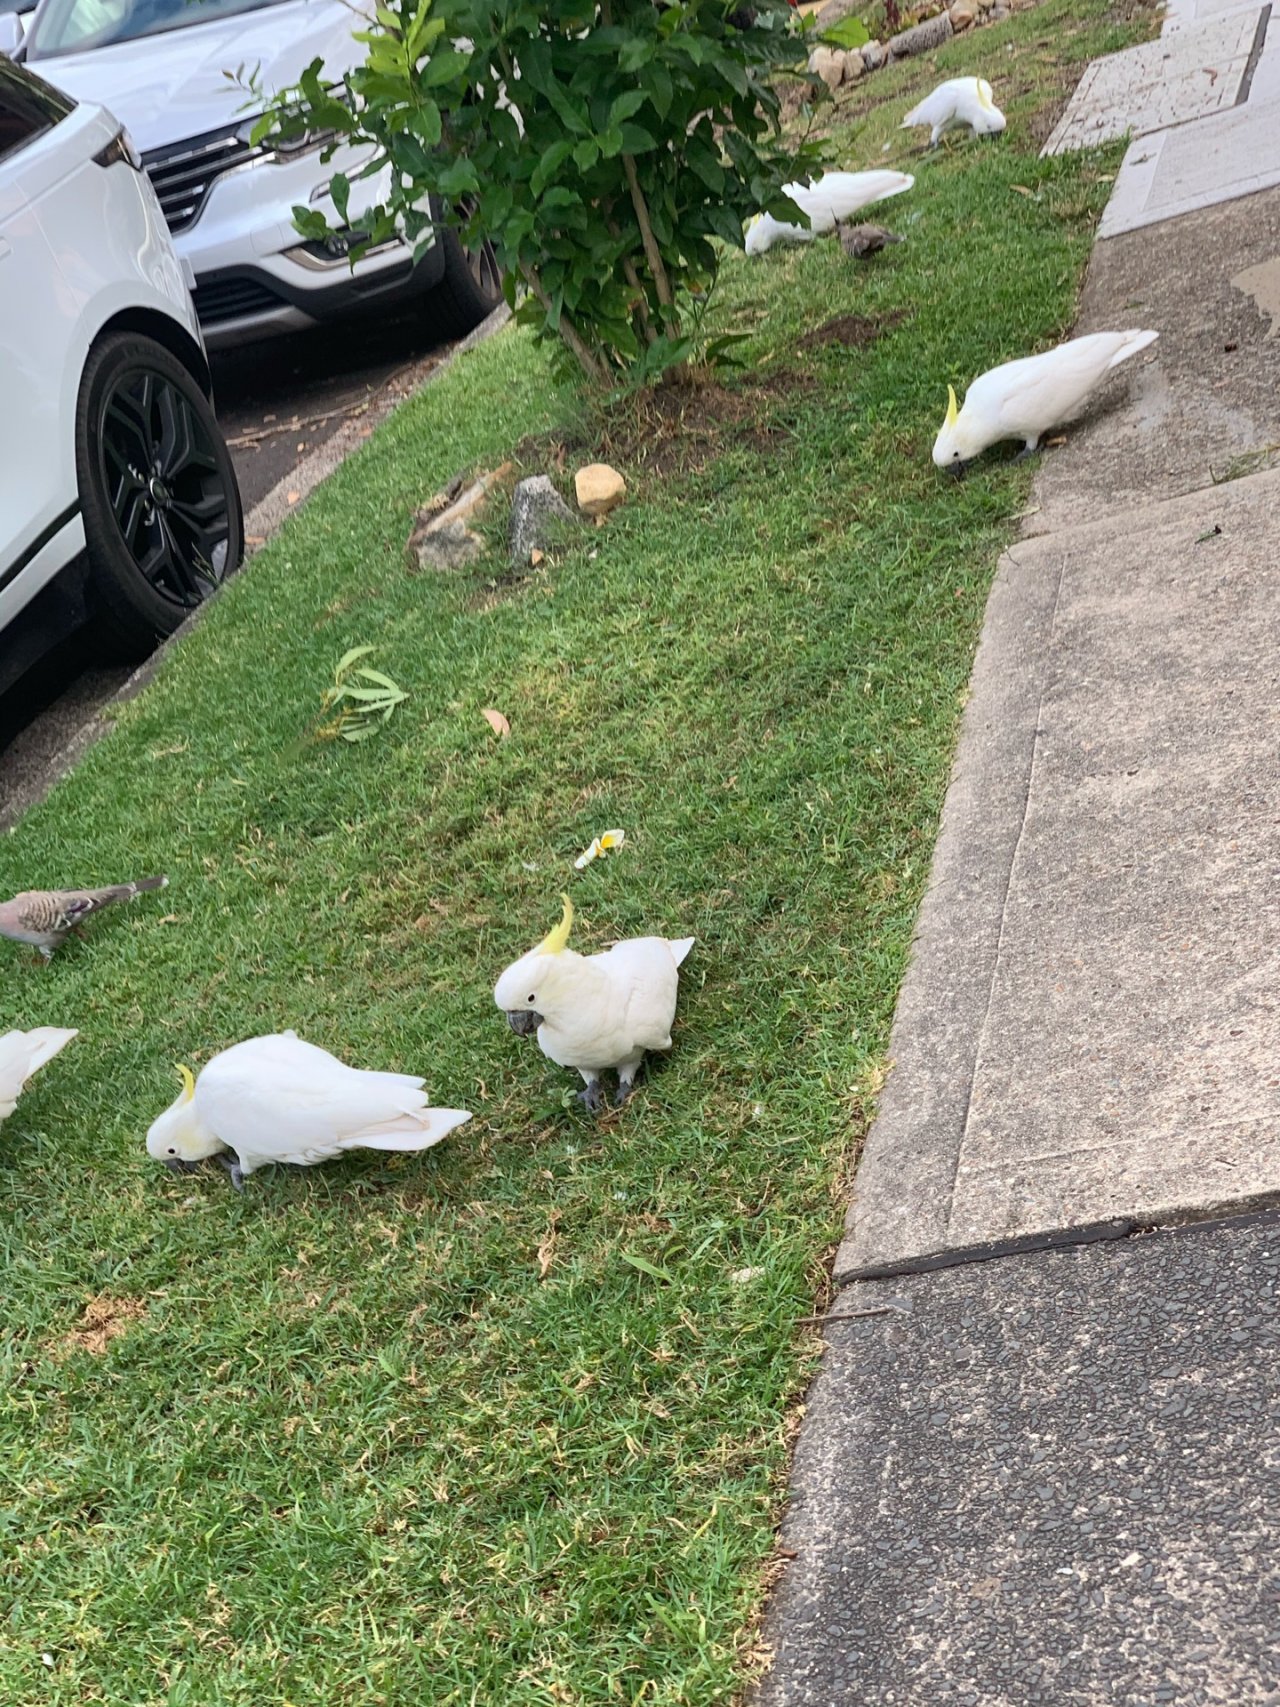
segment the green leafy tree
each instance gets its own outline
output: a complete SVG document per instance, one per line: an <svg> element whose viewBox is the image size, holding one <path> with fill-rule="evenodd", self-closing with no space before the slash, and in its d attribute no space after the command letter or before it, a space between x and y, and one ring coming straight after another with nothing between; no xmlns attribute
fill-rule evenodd
<svg viewBox="0 0 1280 1707"><path fill-rule="evenodd" d="M673 0L382 0L361 40L367 60L335 89L316 60L293 88L276 95L256 134L294 140L306 133L327 135L327 161L338 143L355 142L371 150L360 177L389 168L389 187L360 225L372 244L399 232L418 247L432 242L429 207L457 221L464 242L492 242L512 305L523 292L521 316L561 342L593 383L651 376L687 356L722 253L716 242L741 247L745 222L760 208L803 222L781 185L817 165L817 147L783 140L777 80L785 74L805 79L806 43L786 0ZM314 208L297 208L294 217L305 236L323 239L328 225ZM336 172L330 192L345 222L352 184Z"/></svg>

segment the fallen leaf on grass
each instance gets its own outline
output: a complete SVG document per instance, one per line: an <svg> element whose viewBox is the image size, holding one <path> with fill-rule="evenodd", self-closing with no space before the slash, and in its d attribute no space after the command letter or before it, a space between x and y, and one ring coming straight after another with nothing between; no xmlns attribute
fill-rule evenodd
<svg viewBox="0 0 1280 1707"><path fill-rule="evenodd" d="M1040 199L1039 193L1026 186L1018 184L1013 184L1009 186L1011 190L1028 198L1038 200Z"/></svg>
<svg viewBox="0 0 1280 1707"><path fill-rule="evenodd" d="M294 490L287 493L286 500L287 504L292 506L299 502L301 495L299 491Z"/></svg>
<svg viewBox="0 0 1280 1707"><path fill-rule="evenodd" d="M546 1278L552 1267L557 1239L557 1229L558 1215L553 1212L548 1229L537 1249L537 1258L540 1282Z"/></svg>
<svg viewBox="0 0 1280 1707"><path fill-rule="evenodd" d="M497 736L504 739L510 735L510 726L506 717L499 711L493 708L484 708L481 714Z"/></svg>
<svg viewBox="0 0 1280 1707"><path fill-rule="evenodd" d="M530 554L530 560L531 566L536 568L542 564L545 559L545 552L537 548L532 548Z"/></svg>

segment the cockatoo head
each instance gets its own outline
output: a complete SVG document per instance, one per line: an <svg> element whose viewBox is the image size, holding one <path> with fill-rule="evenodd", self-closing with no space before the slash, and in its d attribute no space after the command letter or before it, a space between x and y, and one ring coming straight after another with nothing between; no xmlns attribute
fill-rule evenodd
<svg viewBox="0 0 1280 1707"><path fill-rule="evenodd" d="M572 903L564 896L562 920L537 947L507 968L499 979L494 991L495 1003L506 1015L512 1030L521 1036L534 1035L549 1013L554 1013L577 982L576 973L582 958L566 948L574 914Z"/></svg>
<svg viewBox="0 0 1280 1707"><path fill-rule="evenodd" d="M195 1107L195 1080L189 1068L179 1065L183 1088L177 1099L150 1127L146 1141L149 1154L176 1172L183 1172L200 1161L228 1148L200 1119Z"/></svg>
<svg viewBox="0 0 1280 1707"><path fill-rule="evenodd" d="M980 110L972 125L974 133L980 135L989 135L1001 133L1006 127L1006 118L995 104L990 84L984 79L975 79L978 104Z"/></svg>
<svg viewBox="0 0 1280 1707"><path fill-rule="evenodd" d="M767 215L758 213L749 220L746 230L744 247L747 257L765 253L771 248L776 236L777 224Z"/></svg>
<svg viewBox="0 0 1280 1707"><path fill-rule="evenodd" d="M966 417L966 411L958 408L954 388L948 385L948 407L945 419L934 444L932 455L935 465L958 478L962 475L967 464L987 446L974 430L974 423Z"/></svg>

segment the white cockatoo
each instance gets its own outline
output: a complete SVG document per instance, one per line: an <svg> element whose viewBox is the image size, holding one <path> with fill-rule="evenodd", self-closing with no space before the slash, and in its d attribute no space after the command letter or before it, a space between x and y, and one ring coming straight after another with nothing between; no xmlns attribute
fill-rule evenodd
<svg viewBox="0 0 1280 1707"><path fill-rule="evenodd" d="M76 1030L51 1027L42 1027L25 1032L14 1030L0 1037L0 1123L11 1116L28 1079L78 1035Z"/></svg>
<svg viewBox="0 0 1280 1707"><path fill-rule="evenodd" d="M825 173L812 185L794 183L783 185L784 192L810 219L808 228L780 221L765 213L755 215L748 226L745 242L746 255L763 254L777 241L805 242L830 231L864 207L910 190L916 181L911 175L891 170L883 169L855 173L835 171Z"/></svg>
<svg viewBox="0 0 1280 1707"><path fill-rule="evenodd" d="M612 1070L618 1075L617 1105L628 1099L645 1052L669 1049L678 988L678 970L696 939L671 940L654 936L625 940L598 954L583 957L567 948L574 910L566 896L562 920L539 945L504 971L494 990L494 1001L518 1036L536 1034L543 1053L559 1065L578 1070L586 1084L580 1098L593 1113L602 1106L601 1074Z"/></svg>
<svg viewBox="0 0 1280 1707"><path fill-rule="evenodd" d="M429 1108L421 1077L355 1069L289 1031L246 1040L213 1056L196 1080L187 1067L179 1067L184 1086L177 1100L152 1125L147 1135L148 1153L179 1173L212 1156L226 1166L237 1190L247 1176L268 1163L311 1166L357 1148L415 1152L432 1146L472 1117L466 1110Z"/></svg>
<svg viewBox="0 0 1280 1707"><path fill-rule="evenodd" d="M1160 334L1152 329L1089 334L1063 343L1042 354L1012 361L981 374L968 388L963 408L958 409L954 389L948 386L948 411L932 451L934 464L957 475L986 448L1005 439L1023 439L1025 456L1035 451L1044 432L1073 418L1108 372L1152 344Z"/></svg>
<svg viewBox="0 0 1280 1707"><path fill-rule="evenodd" d="M1006 128L1005 116L995 104L991 84L978 76L950 79L941 84L903 119L900 128L931 126L930 145L936 148L943 134L952 129L968 125L977 136L998 134Z"/></svg>

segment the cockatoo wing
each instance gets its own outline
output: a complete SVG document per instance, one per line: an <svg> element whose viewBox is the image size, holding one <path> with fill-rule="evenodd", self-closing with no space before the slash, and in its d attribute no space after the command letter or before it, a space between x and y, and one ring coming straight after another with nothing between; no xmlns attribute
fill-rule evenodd
<svg viewBox="0 0 1280 1707"><path fill-rule="evenodd" d="M43 1027L24 1032L15 1030L0 1037L0 1121L13 1112L27 1080L79 1034L75 1029Z"/></svg>
<svg viewBox="0 0 1280 1707"><path fill-rule="evenodd" d="M637 1050L670 1048L670 1031L675 1012L678 988L678 963L671 944L659 937L631 939L614 945L600 960L610 979L614 997L611 1005L620 1016L619 1027L624 1044L619 1060L626 1058Z"/></svg>
<svg viewBox="0 0 1280 1707"><path fill-rule="evenodd" d="M938 86L902 119L900 128L909 128L926 125L932 126L943 124L955 115L956 109L958 80L950 80Z"/></svg>
<svg viewBox="0 0 1280 1707"><path fill-rule="evenodd" d="M805 211L815 232L824 233L862 208L872 203L901 193L912 188L915 180L911 175L889 170L878 170L859 173L827 172L813 185L791 184L784 186L785 193Z"/></svg>
<svg viewBox="0 0 1280 1707"><path fill-rule="evenodd" d="M1000 436L1014 437L1046 430L1070 419L1110 368L1149 345L1159 335L1153 332L1107 332L1072 339L1048 352L1002 365L974 381L966 396L966 410L972 402L976 417L998 429Z"/></svg>
<svg viewBox="0 0 1280 1707"><path fill-rule="evenodd" d="M429 1109L420 1077L350 1068L325 1051L294 1037L279 1036L248 1040L210 1061L200 1076L196 1093L198 1113L209 1128L238 1154L245 1169L267 1161L307 1164L328 1159L350 1148L419 1149L429 1147L471 1116L466 1111Z"/></svg>

